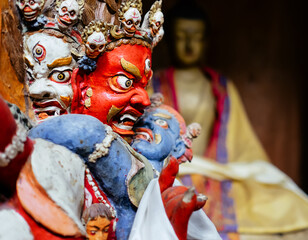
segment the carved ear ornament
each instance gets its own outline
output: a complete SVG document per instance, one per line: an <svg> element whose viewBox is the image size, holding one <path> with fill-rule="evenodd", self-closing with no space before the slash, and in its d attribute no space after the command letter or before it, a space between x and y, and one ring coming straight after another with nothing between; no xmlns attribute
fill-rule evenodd
<svg viewBox="0 0 308 240"><path fill-rule="evenodd" d="M19 154L17 153L23 152L24 148L24 143L26 142L27 138L27 132L21 125L17 124L17 130L15 135L13 136L12 141L12 142L8 144L3 152L0 151L0 166L3 167L7 166L10 162L12 160Z"/></svg>

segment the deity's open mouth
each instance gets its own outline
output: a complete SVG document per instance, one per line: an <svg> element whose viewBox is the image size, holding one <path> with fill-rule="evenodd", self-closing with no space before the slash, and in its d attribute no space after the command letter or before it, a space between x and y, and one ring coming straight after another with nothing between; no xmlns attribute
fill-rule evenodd
<svg viewBox="0 0 308 240"><path fill-rule="evenodd" d="M38 11L34 11L36 10L32 11L24 11L24 16L26 20L30 21L35 19L38 14Z"/></svg>
<svg viewBox="0 0 308 240"><path fill-rule="evenodd" d="M134 134L133 127L138 118L142 115L140 112L132 108L127 109L127 108L112 118L112 125L111 125L114 131L121 135L132 135Z"/></svg>
<svg viewBox="0 0 308 240"><path fill-rule="evenodd" d="M135 129L136 135L135 133L134 139L142 139L150 143L152 143L154 139L152 130L151 130L147 128L137 128Z"/></svg>
<svg viewBox="0 0 308 240"><path fill-rule="evenodd" d="M71 25L71 21L68 21L63 18L59 17L58 20L58 21L62 26L69 27L67 26Z"/></svg>
<svg viewBox="0 0 308 240"><path fill-rule="evenodd" d="M34 100L33 103L33 110L35 114L36 120L39 122L41 122L47 119L48 118L61 115L67 113L67 110L61 106L61 104L57 101L56 100L40 101Z"/></svg>

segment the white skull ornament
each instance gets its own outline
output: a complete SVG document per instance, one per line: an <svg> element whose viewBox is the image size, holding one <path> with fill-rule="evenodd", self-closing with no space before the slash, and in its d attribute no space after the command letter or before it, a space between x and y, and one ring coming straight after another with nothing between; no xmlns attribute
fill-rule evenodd
<svg viewBox="0 0 308 240"><path fill-rule="evenodd" d="M25 20L29 22L36 20L41 11L42 6L44 3L44 1L42 0L16 0L16 4L20 10Z"/></svg>
<svg viewBox="0 0 308 240"><path fill-rule="evenodd" d="M78 22L79 9L79 5L76 0L66 0L62 2L58 10L58 12L57 21L60 28L64 28L65 29L73 25Z"/></svg>
<svg viewBox="0 0 308 240"><path fill-rule="evenodd" d="M88 38L86 44L86 55L90 58L96 58L105 48L107 42L103 33L101 32L94 31Z"/></svg>
<svg viewBox="0 0 308 240"><path fill-rule="evenodd" d="M158 33L162 26L164 22L164 16L162 12L161 11L157 11L154 15L150 22L150 26L153 38L157 33Z"/></svg>
<svg viewBox="0 0 308 240"><path fill-rule="evenodd" d="M137 28L139 28L141 21L141 15L137 8L133 8L131 7L124 13L122 22L124 30L127 34L132 35L136 32Z"/></svg>

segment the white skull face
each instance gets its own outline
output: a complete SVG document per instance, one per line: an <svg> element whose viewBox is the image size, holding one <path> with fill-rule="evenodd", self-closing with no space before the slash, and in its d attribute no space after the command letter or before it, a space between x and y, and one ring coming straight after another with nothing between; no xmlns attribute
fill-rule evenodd
<svg viewBox="0 0 308 240"><path fill-rule="evenodd" d="M79 6L76 0L66 0L61 3L61 4L58 11L58 18L57 16L58 23L61 28L68 28L68 27L73 25L78 21L79 7Z"/></svg>
<svg viewBox="0 0 308 240"><path fill-rule="evenodd" d="M34 21L38 16L40 14L42 1L40 0L17 0L16 3L16 4L22 13L26 21Z"/></svg>
<svg viewBox="0 0 308 240"><path fill-rule="evenodd" d="M104 49L107 42L102 32L98 32L94 31L88 38L88 40L86 44L86 55L90 58L96 58Z"/></svg>
<svg viewBox="0 0 308 240"><path fill-rule="evenodd" d="M140 26L141 20L141 15L137 8L129 8L124 14L124 18L122 21L123 27L124 25L124 29L127 33L131 34L135 33L136 29Z"/></svg>
<svg viewBox="0 0 308 240"><path fill-rule="evenodd" d="M153 19L150 24L152 30L154 35L156 35L160 29L164 22L164 17L162 12L161 11L157 11L154 15Z"/></svg>
<svg viewBox="0 0 308 240"><path fill-rule="evenodd" d="M36 33L32 35L26 35L24 38L24 51L27 76L27 82L29 89L29 94L33 104L33 108L37 122L40 122L50 117L68 113L70 110L71 100L73 96L73 93L71 85L71 76L73 69L77 66L76 61L72 58L69 46L69 44L63 41L63 39L52 36L45 33Z"/></svg>

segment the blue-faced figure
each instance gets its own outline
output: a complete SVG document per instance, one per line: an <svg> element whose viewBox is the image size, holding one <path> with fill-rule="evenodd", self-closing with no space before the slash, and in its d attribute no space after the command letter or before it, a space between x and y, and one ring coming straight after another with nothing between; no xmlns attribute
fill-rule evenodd
<svg viewBox="0 0 308 240"><path fill-rule="evenodd" d="M192 139L198 135L200 128L198 124L194 124L187 127L184 120L180 114L170 106L165 105L156 102L146 109L143 115L137 123L134 129L136 134L132 143L133 148L147 158L156 170L160 172L164 164L164 160L170 156L175 157L180 162L190 161L192 157L191 145Z"/></svg>

